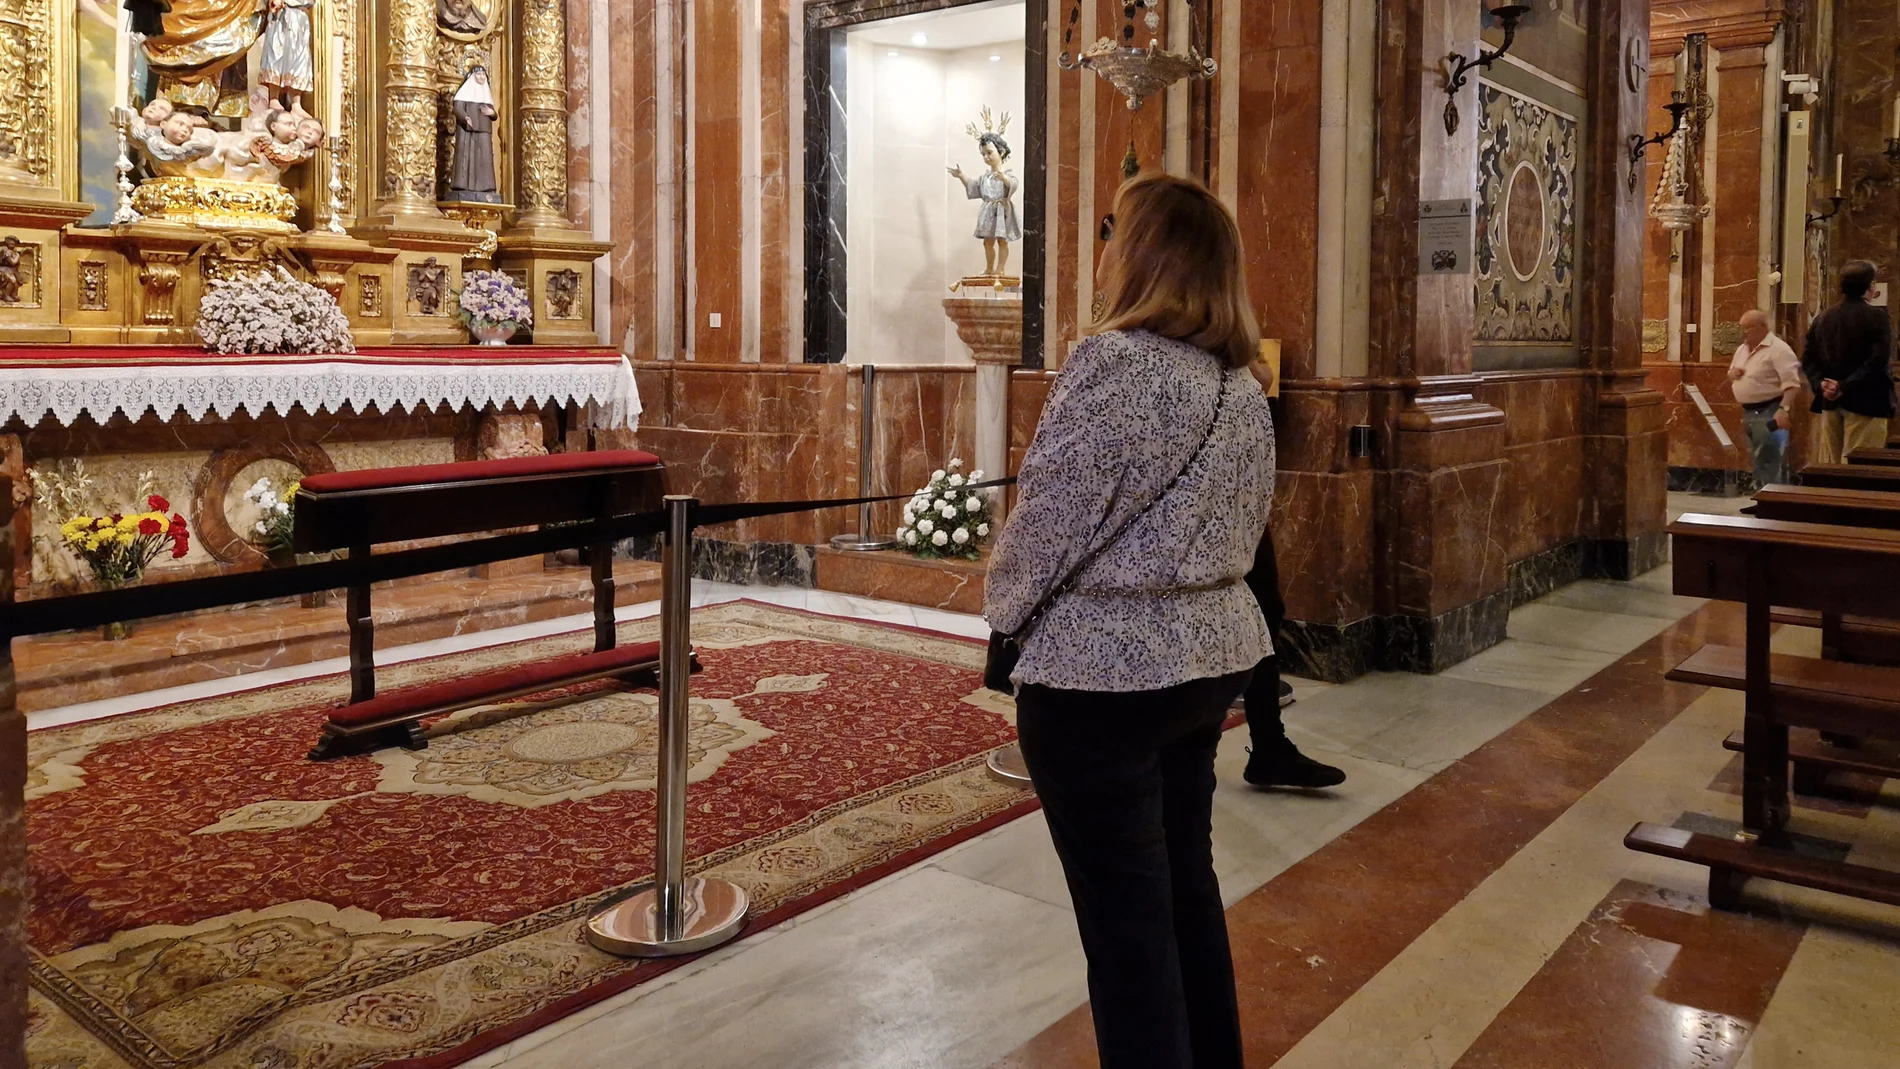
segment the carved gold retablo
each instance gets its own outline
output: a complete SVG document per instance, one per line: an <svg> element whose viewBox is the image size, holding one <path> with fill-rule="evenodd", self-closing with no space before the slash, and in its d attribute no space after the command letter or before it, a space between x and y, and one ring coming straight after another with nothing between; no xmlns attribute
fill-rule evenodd
<svg viewBox="0 0 1900 1069"><path fill-rule="evenodd" d="M133 207L148 218L192 225L209 230L246 230L290 233L297 232L293 222L298 207L294 194L275 183L243 182L211 178L176 176L151 178L141 183L133 193Z"/></svg>

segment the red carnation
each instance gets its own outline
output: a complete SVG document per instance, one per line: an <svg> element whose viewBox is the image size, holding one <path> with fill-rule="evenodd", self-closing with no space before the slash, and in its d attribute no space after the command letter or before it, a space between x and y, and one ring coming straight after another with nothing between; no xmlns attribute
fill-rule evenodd
<svg viewBox="0 0 1900 1069"><path fill-rule="evenodd" d="M180 559L189 552L189 543L188 536L180 529L173 534L174 545L171 555L172 559Z"/></svg>
<svg viewBox="0 0 1900 1069"><path fill-rule="evenodd" d="M164 529L159 520L151 517L146 517L139 522L139 533L143 536L153 536L160 535Z"/></svg>
<svg viewBox="0 0 1900 1069"><path fill-rule="evenodd" d="M170 502L165 498L158 495L149 495L147 501L148 506L151 511L163 513L170 510Z"/></svg>
<svg viewBox="0 0 1900 1069"><path fill-rule="evenodd" d="M185 518L180 514L174 513L171 519L168 533L174 536L183 537L187 531L187 524Z"/></svg>

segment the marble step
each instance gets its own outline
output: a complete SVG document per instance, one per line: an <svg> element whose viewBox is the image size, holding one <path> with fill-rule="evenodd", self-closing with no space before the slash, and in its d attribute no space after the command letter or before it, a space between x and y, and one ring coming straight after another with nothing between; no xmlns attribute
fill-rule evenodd
<svg viewBox="0 0 1900 1069"><path fill-rule="evenodd" d="M96 630L19 638L14 645L20 709L28 712L345 656L349 650L343 598L339 592L324 606L310 609L293 602L277 602L139 622L130 638L107 642ZM552 566L522 574L446 578L376 590L373 599L377 647L387 648L590 612L592 600L587 567ZM655 601L660 593L660 566L644 561L616 561L616 605Z"/></svg>

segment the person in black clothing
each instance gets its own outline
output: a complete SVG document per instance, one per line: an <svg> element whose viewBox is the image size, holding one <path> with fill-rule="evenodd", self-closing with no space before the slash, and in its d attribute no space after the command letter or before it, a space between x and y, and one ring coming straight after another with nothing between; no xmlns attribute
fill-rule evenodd
<svg viewBox="0 0 1900 1069"><path fill-rule="evenodd" d="M1890 369L1893 344L1892 325L1886 309L1869 304L1865 298L1877 278L1874 264L1857 259L1844 265L1839 279L1843 300L1814 319L1807 332L1801 366L1815 396L1811 410L1819 415L1815 463L1842 464L1847 453L1858 448L1882 448L1886 443L1888 424L1896 409L1894 386Z"/></svg>
<svg viewBox="0 0 1900 1069"><path fill-rule="evenodd" d="M1338 785L1346 779L1345 771L1304 756L1286 734L1280 709L1293 702L1292 688L1281 679L1277 651L1286 608L1280 594L1272 535L1268 530L1259 541L1252 570L1244 578L1260 606L1276 650L1258 663L1242 695L1251 743L1250 756L1242 778L1256 787L1324 788Z"/></svg>

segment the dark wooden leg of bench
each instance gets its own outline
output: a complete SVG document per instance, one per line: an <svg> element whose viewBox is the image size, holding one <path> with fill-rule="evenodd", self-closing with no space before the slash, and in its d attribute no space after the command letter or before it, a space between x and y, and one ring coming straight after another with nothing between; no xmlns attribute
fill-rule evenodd
<svg viewBox="0 0 1900 1069"><path fill-rule="evenodd" d="M350 646L351 703L366 701L375 696L374 633L371 605L371 588L367 584L348 587L346 608ZM352 548L350 555L352 559L364 559L370 554L369 546Z"/></svg>
<svg viewBox="0 0 1900 1069"><path fill-rule="evenodd" d="M1711 907L1723 910L1736 910L1740 908L1740 892L1746 876L1724 865L1713 864L1709 865L1708 898Z"/></svg>
<svg viewBox="0 0 1900 1069"><path fill-rule="evenodd" d="M1746 653L1743 776L1743 827L1760 835L1763 842L1773 846L1787 845L1786 826L1789 813L1788 728L1772 721L1769 579L1763 552L1751 546L1745 610Z"/></svg>
<svg viewBox="0 0 1900 1069"><path fill-rule="evenodd" d="M1829 660L1841 660L1841 655L1843 634L1842 613L1824 610L1821 614L1822 657Z"/></svg>
<svg viewBox="0 0 1900 1069"><path fill-rule="evenodd" d="M589 549L594 606L595 651L600 652L615 648L615 587L613 573L613 544L608 542L594 545Z"/></svg>

